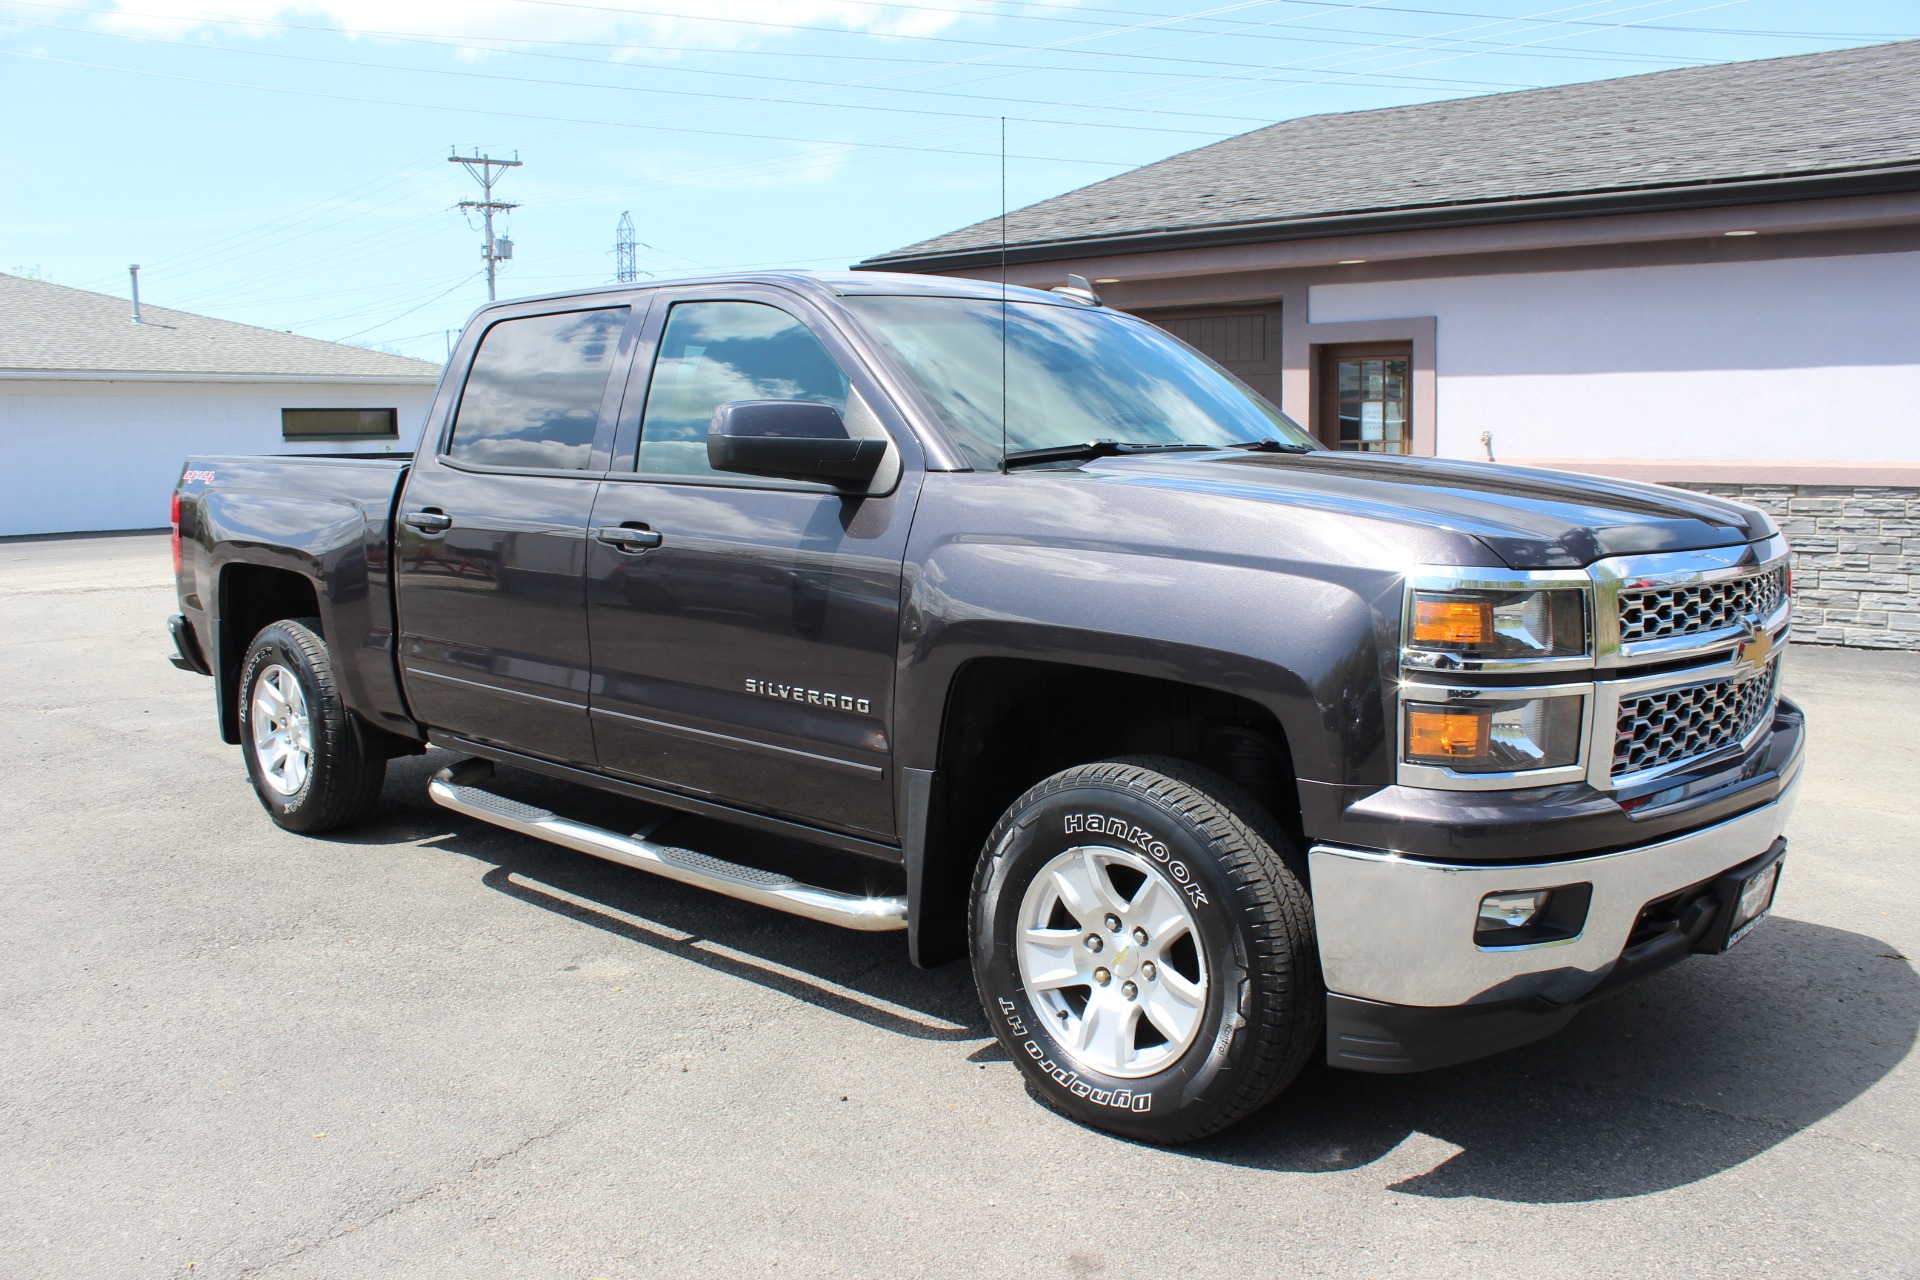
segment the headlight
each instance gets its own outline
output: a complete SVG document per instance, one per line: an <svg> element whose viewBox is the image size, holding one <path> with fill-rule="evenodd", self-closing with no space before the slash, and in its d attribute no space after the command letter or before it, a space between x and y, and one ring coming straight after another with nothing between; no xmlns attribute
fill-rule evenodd
<svg viewBox="0 0 1920 1280"><path fill-rule="evenodd" d="M1570 766L1579 763L1584 698L1577 696L1553 696L1496 701L1491 698L1468 705L1405 703L1404 760L1410 764L1442 767L1459 773L1508 773Z"/></svg>
<svg viewBox="0 0 1920 1280"><path fill-rule="evenodd" d="M1587 630L1583 592L1574 588L1506 591L1413 591L1406 644L1409 648L1457 654L1464 658L1504 660L1576 657L1587 653Z"/></svg>

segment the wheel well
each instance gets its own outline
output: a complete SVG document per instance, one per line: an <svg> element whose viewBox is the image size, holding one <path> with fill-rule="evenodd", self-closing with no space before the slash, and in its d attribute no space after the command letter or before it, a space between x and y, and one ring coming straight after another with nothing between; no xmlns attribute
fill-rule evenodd
<svg viewBox="0 0 1920 1280"><path fill-rule="evenodd" d="M1301 830L1298 792L1286 736L1275 716L1261 705L1233 694L1157 678L1074 665L1010 659L980 659L961 669L950 690L940 743L939 766L947 825L961 848L977 851L1001 813L1029 786L1067 767L1122 755L1162 754L1200 765L1238 784L1294 834Z"/></svg>
<svg viewBox="0 0 1920 1280"><path fill-rule="evenodd" d="M238 742L238 680L247 649L260 630L273 622L290 618L318 618L320 614L317 591L309 578L290 570L250 564L233 564L223 569L219 582L217 615L220 625L219 678L224 696L221 701L223 728L228 741Z"/></svg>
<svg viewBox="0 0 1920 1280"><path fill-rule="evenodd" d="M996 820L1028 787L1065 768L1121 755L1167 755L1205 767L1240 785L1298 840L1302 829L1297 784L1285 732L1270 710L1240 696L1168 680L1068 664L1010 659L980 659L961 669L950 691L940 739L938 780L924 846L923 890L914 924L916 961L931 965L966 954L965 920L974 864Z"/></svg>

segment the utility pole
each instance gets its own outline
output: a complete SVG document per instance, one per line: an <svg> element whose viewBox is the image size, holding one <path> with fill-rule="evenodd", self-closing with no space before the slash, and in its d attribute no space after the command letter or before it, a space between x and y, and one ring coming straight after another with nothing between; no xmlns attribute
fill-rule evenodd
<svg viewBox="0 0 1920 1280"><path fill-rule="evenodd" d="M520 166L522 162L517 159L501 160L476 154L469 157L458 156L456 148L449 158L449 162L462 164L482 186L484 199L480 201L460 201L458 207L465 211L481 210L484 221L483 257L485 261L489 301L496 300L497 263L512 257L512 242L505 237L496 238L494 234L494 215L520 207L515 203L493 200L493 188L499 177L494 170Z"/></svg>
<svg viewBox="0 0 1920 1280"><path fill-rule="evenodd" d="M616 280L620 283L635 283L639 278L636 255L637 243L634 236L634 228L629 212L623 212L617 227L614 251L616 258Z"/></svg>

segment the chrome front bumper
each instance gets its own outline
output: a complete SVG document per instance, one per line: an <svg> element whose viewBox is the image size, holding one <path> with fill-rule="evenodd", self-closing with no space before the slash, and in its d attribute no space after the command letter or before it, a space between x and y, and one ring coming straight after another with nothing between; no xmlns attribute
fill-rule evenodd
<svg viewBox="0 0 1920 1280"><path fill-rule="evenodd" d="M1659 898L1699 884L1765 852L1780 835L1791 813L1798 782L1797 773L1774 801L1718 824L1643 846L1591 857L1526 865L1470 865L1411 859L1391 853L1315 844L1309 851L1311 887L1324 977L1329 993L1396 1005L1438 1007L1540 995L1555 1002L1576 999L1594 987L1621 955L1642 909ZM1482 948L1473 941L1479 903L1488 894L1583 884L1593 886L1584 929L1573 938L1518 947Z"/></svg>

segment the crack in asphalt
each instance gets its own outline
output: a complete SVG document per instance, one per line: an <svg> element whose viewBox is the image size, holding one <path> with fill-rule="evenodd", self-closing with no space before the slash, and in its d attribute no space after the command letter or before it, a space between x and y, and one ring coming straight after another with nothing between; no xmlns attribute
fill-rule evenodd
<svg viewBox="0 0 1920 1280"><path fill-rule="evenodd" d="M526 1136L505 1149L472 1162L456 1174L404 1196L356 1222L340 1225L282 1254L238 1273L241 1278L258 1276L288 1264L313 1251L357 1233L420 1204L425 1203L513 1159L538 1144L561 1135L614 1108L632 1096L639 1086L637 1081L601 1103L562 1120L543 1131ZM799 999L762 1020L763 1025L816 1012L833 1012ZM856 980L888 967L889 961L879 959L849 977Z"/></svg>
<svg viewBox="0 0 1920 1280"><path fill-rule="evenodd" d="M366 1229L410 1208L432 1199L518 1156L537 1144L561 1135L618 1104L634 1091L630 1086L614 1098L560 1121L544 1131L529 1135L503 1150L475 1161L453 1176L404 1196L359 1221L341 1225L274 1258L237 1273L241 1278L260 1275L269 1269L281 1267L313 1251Z"/></svg>

